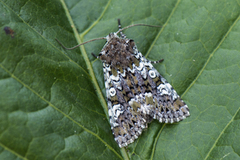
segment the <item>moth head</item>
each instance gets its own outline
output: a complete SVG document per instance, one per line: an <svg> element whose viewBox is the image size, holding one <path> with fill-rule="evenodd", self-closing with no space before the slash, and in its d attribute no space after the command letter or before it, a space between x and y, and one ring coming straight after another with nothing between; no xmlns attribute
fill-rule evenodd
<svg viewBox="0 0 240 160"><path fill-rule="evenodd" d="M108 42L112 40L114 38L119 38L117 34L118 33L112 32L114 33L111 33L105 37L107 41Z"/></svg>

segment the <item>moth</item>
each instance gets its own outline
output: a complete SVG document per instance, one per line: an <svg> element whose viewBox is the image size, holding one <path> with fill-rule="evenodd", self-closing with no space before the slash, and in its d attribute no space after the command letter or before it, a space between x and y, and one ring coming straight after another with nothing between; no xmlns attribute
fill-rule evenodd
<svg viewBox="0 0 240 160"><path fill-rule="evenodd" d="M129 39L121 32L125 29L135 26L150 26L152 25L138 24L128 26L122 29L121 27L120 20L118 20L119 30L116 32L111 33L105 37L94 39L83 43L71 48L66 48L58 41L65 49L73 49L83 44L100 39L106 39L106 43L97 57L95 54L92 55L101 60L103 64L103 68L109 117L112 131L115 140L118 144L120 148L128 146L128 144L133 143L142 133L143 129L147 128L149 123L154 119L158 120L161 123L173 123L178 122L190 116L189 109L185 102L180 97L173 88L159 73L153 66L152 64L161 62L164 60L154 61L147 60L138 50L136 45L132 39Z"/></svg>

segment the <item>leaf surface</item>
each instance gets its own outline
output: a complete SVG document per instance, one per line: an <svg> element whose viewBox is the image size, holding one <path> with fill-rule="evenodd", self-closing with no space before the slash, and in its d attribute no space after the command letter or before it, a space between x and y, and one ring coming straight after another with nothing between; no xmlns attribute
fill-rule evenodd
<svg viewBox="0 0 240 160"><path fill-rule="evenodd" d="M240 20L240 1L232 0L204 1L173 0L167 1L121 0L123 1L109 0L94 1L84 0L80 1L74 0L68 1L60 0L33 0L29 1L23 0L16 1L0 0L0 134L0 159L116 159L164 159L168 160L183 159L240 159L240 97ZM126 148L120 149L114 140L109 123L103 74L101 61L92 56L92 52L98 55L105 42L101 40L92 42L73 50L65 50L56 42L55 38L59 39L65 46L70 47L94 38L103 37L118 30L117 19L120 18L123 26L140 23L163 26L161 28L145 27L133 27L124 31L128 38L133 39L142 53L150 60L158 60L164 57L164 63L153 65L168 81L175 89L189 107L191 116L182 122L174 124L162 124L154 120L138 139ZM6 26L10 27L14 32L13 37L3 31Z"/></svg>

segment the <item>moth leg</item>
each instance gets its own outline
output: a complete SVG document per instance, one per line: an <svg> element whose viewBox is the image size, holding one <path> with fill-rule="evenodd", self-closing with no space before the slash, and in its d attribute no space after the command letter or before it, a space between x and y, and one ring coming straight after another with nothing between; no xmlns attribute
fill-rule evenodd
<svg viewBox="0 0 240 160"><path fill-rule="evenodd" d="M121 32L123 31L120 31L120 34L121 38L125 39L126 37L126 35ZM120 21L120 19L118 19L118 26L119 30L122 29Z"/></svg>
<svg viewBox="0 0 240 160"><path fill-rule="evenodd" d="M94 57L98 59L100 57L98 56L93 53L91 53Z"/></svg>
<svg viewBox="0 0 240 160"><path fill-rule="evenodd" d="M149 60L150 63L154 63L154 64L163 62L164 60L165 59L161 59L157 61L151 61Z"/></svg>
<svg viewBox="0 0 240 160"><path fill-rule="evenodd" d="M164 59L161 59L157 61L153 61L146 59L146 56L145 58L142 54L143 59L144 57L148 62L156 64L156 63L160 63L164 61Z"/></svg>

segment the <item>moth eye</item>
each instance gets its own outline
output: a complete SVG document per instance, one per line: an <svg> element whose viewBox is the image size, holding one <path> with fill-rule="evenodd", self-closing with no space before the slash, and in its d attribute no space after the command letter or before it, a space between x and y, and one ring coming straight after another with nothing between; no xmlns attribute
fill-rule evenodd
<svg viewBox="0 0 240 160"><path fill-rule="evenodd" d="M150 69L149 74L151 78L155 78L156 77L156 73L152 70L151 71Z"/></svg>
<svg viewBox="0 0 240 160"><path fill-rule="evenodd" d="M113 87L109 89L109 92L111 97L115 96L116 92L116 91Z"/></svg>

